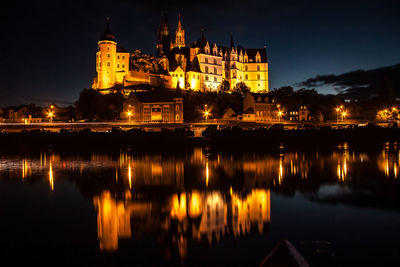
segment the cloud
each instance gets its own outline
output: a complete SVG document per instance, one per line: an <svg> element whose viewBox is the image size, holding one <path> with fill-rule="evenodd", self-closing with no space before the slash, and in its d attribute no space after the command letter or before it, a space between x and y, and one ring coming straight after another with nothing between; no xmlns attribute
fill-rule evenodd
<svg viewBox="0 0 400 267"><path fill-rule="evenodd" d="M376 93L380 83L384 80L388 80L391 84L394 90L400 91L400 64L369 70L358 70L337 75L332 74L330 75L320 75L297 84L295 86L313 88L331 86L340 93L345 94L352 94L356 93L365 94L372 94Z"/></svg>

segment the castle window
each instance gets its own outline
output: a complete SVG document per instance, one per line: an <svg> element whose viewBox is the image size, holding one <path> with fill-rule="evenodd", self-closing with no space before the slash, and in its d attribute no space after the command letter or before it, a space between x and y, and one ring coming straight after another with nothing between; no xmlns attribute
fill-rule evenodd
<svg viewBox="0 0 400 267"><path fill-rule="evenodd" d="M248 75L246 73L245 78L245 80L248 80Z"/></svg>
<svg viewBox="0 0 400 267"><path fill-rule="evenodd" d="M245 69L245 71L248 71L248 66L246 64Z"/></svg>
<svg viewBox="0 0 400 267"><path fill-rule="evenodd" d="M176 111L179 111L179 105L176 105Z"/></svg>
<svg viewBox="0 0 400 267"><path fill-rule="evenodd" d="M125 66L126 65L122 64L122 68L125 68Z"/></svg>
<svg viewBox="0 0 400 267"><path fill-rule="evenodd" d="M179 115L176 115L176 121L179 121Z"/></svg>
<svg viewBox="0 0 400 267"><path fill-rule="evenodd" d="M215 76L214 78L214 82L217 82L217 78Z"/></svg>
<svg viewBox="0 0 400 267"><path fill-rule="evenodd" d="M110 66L110 62L108 60L107 62L107 66Z"/></svg>
<svg viewBox="0 0 400 267"><path fill-rule="evenodd" d="M214 60L214 64L217 64L217 60L215 58Z"/></svg>
<svg viewBox="0 0 400 267"><path fill-rule="evenodd" d="M208 80L208 76L206 74L205 79L207 82Z"/></svg>
<svg viewBox="0 0 400 267"><path fill-rule="evenodd" d="M107 56L109 58L112 56L108 53Z"/></svg>
<svg viewBox="0 0 400 267"><path fill-rule="evenodd" d="M120 59L120 56L118 54L117 59Z"/></svg>
<svg viewBox="0 0 400 267"><path fill-rule="evenodd" d="M197 75L197 79L199 79L199 75Z"/></svg>
<svg viewBox="0 0 400 267"><path fill-rule="evenodd" d="M260 80L260 74L258 74L257 77L258 80Z"/></svg>
<svg viewBox="0 0 400 267"><path fill-rule="evenodd" d="M260 67L261 66L257 65L257 71L260 71Z"/></svg>
<svg viewBox="0 0 400 267"><path fill-rule="evenodd" d="M125 56L122 56L122 59L125 59Z"/></svg>
<svg viewBox="0 0 400 267"><path fill-rule="evenodd" d="M217 74L217 68L214 67L214 74Z"/></svg>
<svg viewBox="0 0 400 267"><path fill-rule="evenodd" d="M119 68L119 64L117 64L117 68Z"/></svg>
<svg viewBox="0 0 400 267"><path fill-rule="evenodd" d="M208 58L205 58L205 63L208 63Z"/></svg>
<svg viewBox="0 0 400 267"><path fill-rule="evenodd" d="M208 66L205 66L205 73L208 73Z"/></svg>
<svg viewBox="0 0 400 267"><path fill-rule="evenodd" d="M180 77L183 77L183 74L180 74Z"/></svg>

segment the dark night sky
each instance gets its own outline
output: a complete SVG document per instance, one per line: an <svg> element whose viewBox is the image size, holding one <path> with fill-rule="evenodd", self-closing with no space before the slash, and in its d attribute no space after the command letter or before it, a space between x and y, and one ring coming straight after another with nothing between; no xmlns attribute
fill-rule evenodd
<svg viewBox="0 0 400 267"><path fill-rule="evenodd" d="M168 14L171 33L175 32L178 12L182 12L182 20L186 33L187 41L192 42L200 37L203 26L208 40L223 45L229 45L230 32L233 33L235 43L249 48L267 46L270 72L270 89L297 83L320 74L338 74L359 69L370 69L400 63L400 4L395 1L351 1L317 1L313 0L303 1L286 0L274 1L265 0L229 1L156 1L150 0L137 2L129 0L109 1L38 1L16 1L10 6L2 7L1 21L2 29L0 67L0 106L33 102L39 104L45 104L53 101L67 105L77 100L81 89L90 87L92 78L95 74L95 56L98 38L105 28L105 16L111 16L111 29L116 34L118 43L128 50L140 49L149 53L155 53L156 34L162 9ZM334 91L321 88L322 93Z"/></svg>

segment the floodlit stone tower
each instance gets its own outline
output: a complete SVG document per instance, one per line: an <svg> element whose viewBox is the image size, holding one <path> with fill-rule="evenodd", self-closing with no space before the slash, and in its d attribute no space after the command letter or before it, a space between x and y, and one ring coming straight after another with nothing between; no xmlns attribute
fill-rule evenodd
<svg viewBox="0 0 400 267"><path fill-rule="evenodd" d="M105 89L114 88L116 81L116 55L117 45L115 36L111 33L109 25L110 18L107 18L107 24L106 29L103 34L102 34L98 43L98 51L96 54L96 59L97 81L97 89Z"/></svg>
<svg viewBox="0 0 400 267"><path fill-rule="evenodd" d="M180 47L178 48L184 47L186 46L185 41L185 32L182 26L181 20L181 16L179 13L178 26L176 30L175 47Z"/></svg>

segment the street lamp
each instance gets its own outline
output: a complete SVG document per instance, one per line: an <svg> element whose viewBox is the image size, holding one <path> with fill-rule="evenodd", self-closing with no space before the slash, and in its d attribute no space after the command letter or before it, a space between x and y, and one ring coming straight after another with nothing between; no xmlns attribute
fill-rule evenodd
<svg viewBox="0 0 400 267"><path fill-rule="evenodd" d="M337 124L339 120L339 114L340 108L338 108L340 107L336 108L337 116Z"/></svg>
<svg viewBox="0 0 400 267"><path fill-rule="evenodd" d="M205 118L206 124L208 119L208 118L210 115L210 110L208 108L207 104L204 105L204 110L203 115Z"/></svg>
<svg viewBox="0 0 400 267"><path fill-rule="evenodd" d="M344 120L345 116L347 116L347 112L345 111L343 111L342 114L342 123Z"/></svg>
<svg viewBox="0 0 400 267"><path fill-rule="evenodd" d="M50 123L52 123L54 115L53 111L49 111L48 114L48 118L49 116Z"/></svg>
<svg viewBox="0 0 400 267"><path fill-rule="evenodd" d="M130 111L127 112L128 119L129 123L131 120L132 112Z"/></svg>
<svg viewBox="0 0 400 267"><path fill-rule="evenodd" d="M282 111L278 111L278 122L280 122L280 119L283 114L283 112Z"/></svg>

